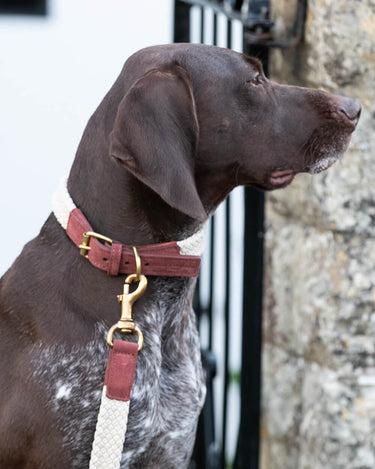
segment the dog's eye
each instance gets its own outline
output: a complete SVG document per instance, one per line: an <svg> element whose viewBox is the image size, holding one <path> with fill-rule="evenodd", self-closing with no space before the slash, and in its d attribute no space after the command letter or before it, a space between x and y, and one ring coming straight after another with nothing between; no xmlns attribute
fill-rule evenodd
<svg viewBox="0 0 375 469"><path fill-rule="evenodd" d="M261 79L261 75L259 73L255 76L250 80L249 79L247 83L252 84L250 85L254 85L256 86L261 84L262 83Z"/></svg>

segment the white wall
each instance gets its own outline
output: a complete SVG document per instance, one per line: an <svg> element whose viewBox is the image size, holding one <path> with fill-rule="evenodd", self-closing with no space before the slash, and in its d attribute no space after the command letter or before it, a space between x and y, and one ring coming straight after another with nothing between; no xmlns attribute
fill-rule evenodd
<svg viewBox="0 0 375 469"><path fill-rule="evenodd" d="M9 267L26 242L36 235L51 210L51 197L61 176L68 172L86 122L118 75L127 57L137 50L150 45L171 42L173 4L172 0L74 0L49 0L49 15L45 18L0 15L0 128L0 218L0 276Z"/></svg>

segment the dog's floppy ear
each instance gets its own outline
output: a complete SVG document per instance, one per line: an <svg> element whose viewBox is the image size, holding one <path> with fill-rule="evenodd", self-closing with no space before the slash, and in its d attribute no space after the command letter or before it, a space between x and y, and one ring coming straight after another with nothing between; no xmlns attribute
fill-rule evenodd
<svg viewBox="0 0 375 469"><path fill-rule="evenodd" d="M206 219L207 215L199 196L195 182L194 158L198 137L198 123L189 76L183 68L176 64L166 69L155 69L148 72L135 83L121 101L110 137L110 155L117 159L134 175L157 193L171 206L195 219L202 221Z"/></svg>

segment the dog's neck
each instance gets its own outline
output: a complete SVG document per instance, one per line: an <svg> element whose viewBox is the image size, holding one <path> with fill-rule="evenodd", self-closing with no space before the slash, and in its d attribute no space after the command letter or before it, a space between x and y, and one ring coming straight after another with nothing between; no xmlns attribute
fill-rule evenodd
<svg viewBox="0 0 375 469"><path fill-rule="evenodd" d="M107 156L105 161L98 157L90 158L90 162L85 158L77 158L72 168L68 182L68 190L76 204L82 211L95 229L125 244L141 245L175 241L187 238L199 229L200 222L192 219L169 206L154 192L131 175L114 160ZM97 166L91 169L89 165Z"/></svg>
<svg viewBox="0 0 375 469"><path fill-rule="evenodd" d="M56 219L74 243L81 249L86 249L81 247L86 232L92 232L92 228L83 213L75 204L68 191L66 178L62 178L53 198L53 212ZM153 255L157 249L163 248L161 256L176 256L176 249L178 245L180 256L198 257L202 255L204 248L204 241L206 224L202 224L198 231L191 236L182 240L159 244L147 245L148 250L154 250ZM181 273L181 276L196 276L193 272L194 268L188 259L190 268ZM99 233L95 233L93 236L103 240L112 245L114 240L110 239ZM158 274L169 276L170 271L174 272L175 266L170 269L166 266L157 266L166 273ZM101 252L100 255L106 257L116 255L113 253ZM92 261L95 265L103 270L107 270L107 268ZM149 270L153 272L156 270L153 264ZM80 254L87 256L86 251ZM93 249L91 246L87 251ZM185 268L182 264L180 268ZM129 262L124 263L129 265ZM110 275L117 275L118 273Z"/></svg>
<svg viewBox="0 0 375 469"><path fill-rule="evenodd" d="M173 241L179 241L192 235L199 229L200 223L170 207L156 194L130 175L114 161L108 160L106 169L93 170L91 174L95 173L99 174L100 178L86 177L87 172L78 169L79 165L73 167L68 180L68 190L76 205L80 208L92 225L94 229L125 244L143 245Z"/></svg>

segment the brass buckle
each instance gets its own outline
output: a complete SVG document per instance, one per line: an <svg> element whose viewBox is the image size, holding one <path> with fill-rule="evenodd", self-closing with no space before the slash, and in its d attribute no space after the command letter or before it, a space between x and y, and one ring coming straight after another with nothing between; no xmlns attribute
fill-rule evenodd
<svg viewBox="0 0 375 469"><path fill-rule="evenodd" d="M90 238L92 237L105 242L111 245L112 245L113 241L109 238L96 232L89 231L85 233L84 233L82 242L79 246L80 252L80 254L86 258L88 258L89 252L92 249L89 245Z"/></svg>

